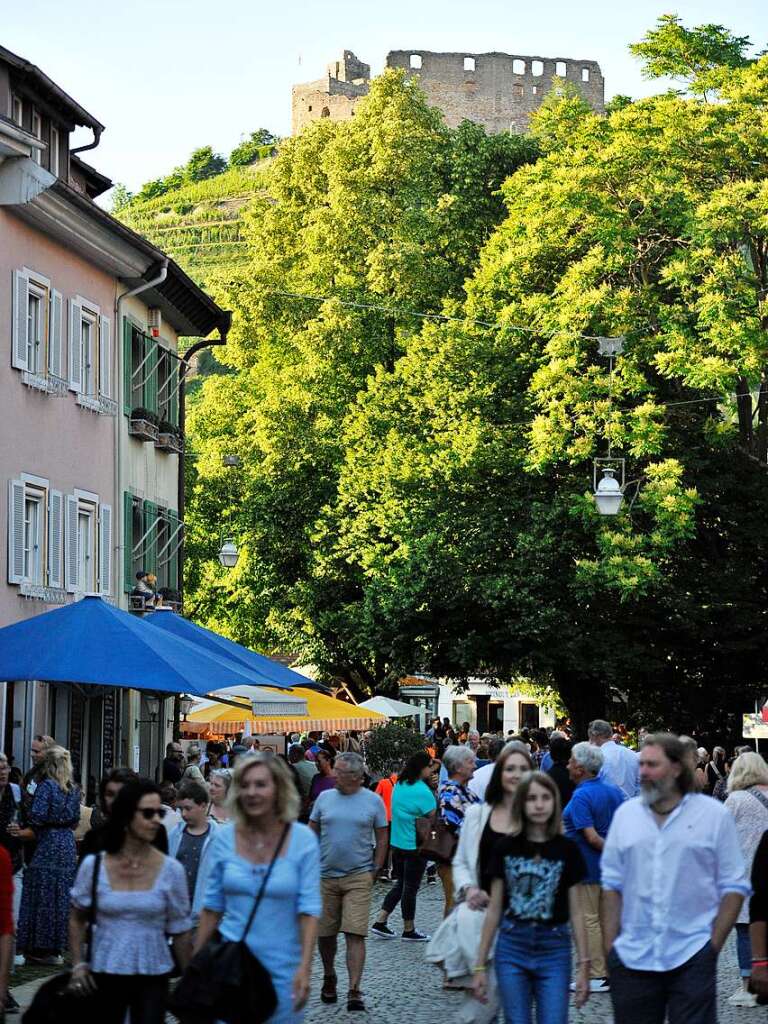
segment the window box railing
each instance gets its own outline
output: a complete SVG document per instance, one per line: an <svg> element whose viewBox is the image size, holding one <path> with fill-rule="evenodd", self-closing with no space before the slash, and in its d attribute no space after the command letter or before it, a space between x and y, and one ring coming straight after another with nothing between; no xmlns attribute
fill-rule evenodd
<svg viewBox="0 0 768 1024"><path fill-rule="evenodd" d="M76 404L90 412L97 414L101 411L100 401L99 396L80 393L76 393Z"/></svg>
<svg viewBox="0 0 768 1024"><path fill-rule="evenodd" d="M145 408L141 407L133 410L130 416L128 430L130 435L144 442L156 442L158 438L158 427L156 414Z"/></svg>
<svg viewBox="0 0 768 1024"><path fill-rule="evenodd" d="M181 454L183 447L183 442L181 434L178 428L168 420L161 420L158 426L158 436L155 442L155 447L160 450L170 453Z"/></svg>
<svg viewBox="0 0 768 1024"><path fill-rule="evenodd" d="M36 600L40 600L50 604L66 604L67 592L60 588L56 588L29 582L22 582L19 587L19 595L27 599Z"/></svg>

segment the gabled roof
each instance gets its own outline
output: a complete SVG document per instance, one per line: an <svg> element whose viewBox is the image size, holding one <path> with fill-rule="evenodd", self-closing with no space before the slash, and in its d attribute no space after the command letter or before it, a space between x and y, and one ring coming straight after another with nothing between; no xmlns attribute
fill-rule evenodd
<svg viewBox="0 0 768 1024"><path fill-rule="evenodd" d="M62 109L76 125L80 125L90 128L99 136L103 131L105 126L89 113L35 65L23 58L0 46L0 61L12 67L18 76L32 87L47 95L50 101Z"/></svg>

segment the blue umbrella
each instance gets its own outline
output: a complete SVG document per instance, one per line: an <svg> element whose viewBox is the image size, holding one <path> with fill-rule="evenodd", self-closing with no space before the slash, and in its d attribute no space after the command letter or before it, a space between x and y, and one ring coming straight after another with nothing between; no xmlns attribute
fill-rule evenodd
<svg viewBox="0 0 768 1024"><path fill-rule="evenodd" d="M259 676L260 684L279 687L299 687L326 692L324 688L307 677L290 669L278 662L258 653L193 622L167 609L161 609L146 616L144 621L167 632L197 645L207 651L235 662Z"/></svg>
<svg viewBox="0 0 768 1024"><path fill-rule="evenodd" d="M138 617L118 609L98 597L86 598L0 629L0 680L38 680L100 685L158 692L203 694L234 684L263 685L263 680L244 666L163 631L150 627Z"/></svg>

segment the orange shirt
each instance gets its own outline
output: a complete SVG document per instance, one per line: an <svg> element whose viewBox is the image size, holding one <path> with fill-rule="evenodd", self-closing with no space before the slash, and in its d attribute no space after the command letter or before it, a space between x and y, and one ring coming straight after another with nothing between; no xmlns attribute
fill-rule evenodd
<svg viewBox="0 0 768 1024"><path fill-rule="evenodd" d="M380 780L375 789L376 794L380 796L385 806L387 821L391 824L392 814L391 805L393 789L398 777L394 772L390 777Z"/></svg>

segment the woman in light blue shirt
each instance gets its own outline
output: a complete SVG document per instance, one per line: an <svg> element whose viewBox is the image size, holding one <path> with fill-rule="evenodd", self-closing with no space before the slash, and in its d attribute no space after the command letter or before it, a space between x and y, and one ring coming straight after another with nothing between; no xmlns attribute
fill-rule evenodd
<svg viewBox="0 0 768 1024"><path fill-rule="evenodd" d="M416 895L427 863L417 852L416 818L436 815L436 796L426 782L432 771L431 756L424 751L412 755L400 774L392 794L391 844L394 885L385 898L376 921L371 928L371 934L380 939L395 939L395 933L387 924L389 916L400 902L403 921L403 941L424 942L431 938L415 928Z"/></svg>
<svg viewBox="0 0 768 1024"><path fill-rule="evenodd" d="M299 798L285 763L265 751L238 760L228 798L232 821L220 827L210 846L211 867L195 943L195 953L219 930L225 940L240 941L262 881L276 850L277 856L259 907L246 938L249 949L271 975L279 1003L267 1024L300 1024L309 993L311 966L321 908L319 847L315 835L304 825L297 823Z"/></svg>

